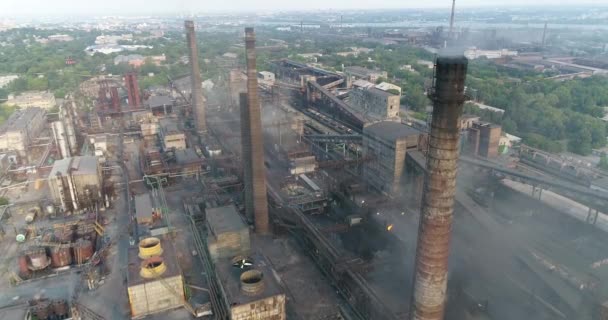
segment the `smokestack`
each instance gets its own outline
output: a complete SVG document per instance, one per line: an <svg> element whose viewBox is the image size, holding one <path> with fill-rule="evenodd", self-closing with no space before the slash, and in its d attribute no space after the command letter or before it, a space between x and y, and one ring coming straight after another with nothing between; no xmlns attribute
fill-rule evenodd
<svg viewBox="0 0 608 320"><path fill-rule="evenodd" d="M241 115L241 125L243 164L245 176L245 196L246 212L249 217L254 216L256 232L260 234L269 234L268 209L266 183L261 122L261 115L260 104L258 98L258 90L255 47L255 34L253 28L246 28L245 33L247 69L247 94L241 93L240 97Z"/></svg>
<svg viewBox="0 0 608 320"><path fill-rule="evenodd" d="M543 50L544 50L546 42L547 23L548 22L545 22L542 36L542 42L541 46Z"/></svg>
<svg viewBox="0 0 608 320"><path fill-rule="evenodd" d="M425 176L422 209L417 244L413 301L410 317L413 320L443 320L446 299L449 247L453 214L460 132L459 119L462 113L465 98L464 89L468 60L461 54L454 56L439 56L436 60L436 66L433 89L429 97L433 100L433 109L427 159L427 171Z"/></svg>
<svg viewBox="0 0 608 320"><path fill-rule="evenodd" d="M453 26L454 22L455 4L455 0L453 0L451 12L450 22L449 29L449 38L452 39L453 35Z"/></svg>
<svg viewBox="0 0 608 320"><path fill-rule="evenodd" d="M187 43L189 51L189 59L191 70L191 92L192 96L191 100L192 108L195 118L195 124L196 130L200 133L204 133L207 131L205 115L205 108L202 90L202 78L200 72L198 58L198 53L195 30L194 23L193 21L187 20L185 24Z"/></svg>

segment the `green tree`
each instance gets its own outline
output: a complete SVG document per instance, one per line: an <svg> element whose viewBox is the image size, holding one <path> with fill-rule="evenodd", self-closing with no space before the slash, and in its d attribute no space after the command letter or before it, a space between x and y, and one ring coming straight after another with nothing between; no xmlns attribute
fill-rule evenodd
<svg viewBox="0 0 608 320"><path fill-rule="evenodd" d="M569 139L568 144L568 150L574 153L582 155L587 155L591 154L592 150L592 143L591 145L592 139L591 133L588 128L583 128L577 132Z"/></svg>

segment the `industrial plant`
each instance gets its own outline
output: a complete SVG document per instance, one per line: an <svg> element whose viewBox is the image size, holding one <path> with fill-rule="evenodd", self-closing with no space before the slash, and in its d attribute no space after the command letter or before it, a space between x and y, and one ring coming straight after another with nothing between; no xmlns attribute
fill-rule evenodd
<svg viewBox="0 0 608 320"><path fill-rule="evenodd" d="M287 44L251 27L238 27L238 41L219 57L205 56L209 24L193 20L179 21L177 30L184 55L169 68L188 71L178 77L162 73L164 84L152 84L161 74L141 75L140 68L166 63L165 56L120 55L112 60L129 68L127 72L84 77L76 91L58 99L43 92L19 95L8 100L19 106L0 127L0 192L8 201L0 206L0 262L3 267L0 298L14 299L8 306L0 308L0 319L152 319L283 320L287 319L356 320L608 319L608 259L603 243L608 237L608 172L528 145L486 117L466 113L471 103L488 112L502 111L474 100L469 80L472 62L480 53L449 46L457 38L452 7L449 35L403 40L435 45L423 94L429 98L425 113L403 108L411 93L394 83L392 72L369 67L372 61L335 68L316 62L317 55L282 54ZM94 50L128 50L132 35L98 37ZM355 46L351 51L337 53L340 63L374 50ZM304 22L297 29L298 46L307 46ZM379 39L403 39L392 33Z"/></svg>

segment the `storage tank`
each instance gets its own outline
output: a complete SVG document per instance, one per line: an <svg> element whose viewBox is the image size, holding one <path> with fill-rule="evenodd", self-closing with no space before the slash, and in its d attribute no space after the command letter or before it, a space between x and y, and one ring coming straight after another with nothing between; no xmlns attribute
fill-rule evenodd
<svg viewBox="0 0 608 320"><path fill-rule="evenodd" d="M54 312L55 315L62 319L67 317L69 312L68 305L66 301L64 300L57 300L52 302L52 308Z"/></svg>
<svg viewBox="0 0 608 320"><path fill-rule="evenodd" d="M38 211L39 210L36 210L37 207L33 208L29 208L28 212L25 217L25 222L28 224L32 223L35 219L37 217Z"/></svg>
<svg viewBox="0 0 608 320"><path fill-rule="evenodd" d="M72 264L72 258L70 248L66 246L60 246L58 247L52 247L50 251L51 257L51 266L54 268L60 268Z"/></svg>
<svg viewBox="0 0 608 320"><path fill-rule="evenodd" d="M24 254L19 256L17 260L18 264L19 272L19 276L22 278L28 278L31 276L31 272L28 267L28 259L27 255Z"/></svg>
<svg viewBox="0 0 608 320"><path fill-rule="evenodd" d="M51 204L50 204L45 207L45 209L47 214L51 216L54 216L55 214L55 206Z"/></svg>
<svg viewBox="0 0 608 320"><path fill-rule="evenodd" d="M74 257L74 261L79 265L84 263L88 261L92 256L94 252L93 245L91 241L90 240L86 240L80 239L73 248Z"/></svg>
<svg viewBox="0 0 608 320"><path fill-rule="evenodd" d="M16 237L16 241L21 243L25 241L27 238L27 237L29 230L26 228L21 228L17 233Z"/></svg>
<svg viewBox="0 0 608 320"><path fill-rule="evenodd" d="M36 249L29 252L28 256L30 261L29 268L31 270L40 270L46 268L50 263L45 249Z"/></svg>

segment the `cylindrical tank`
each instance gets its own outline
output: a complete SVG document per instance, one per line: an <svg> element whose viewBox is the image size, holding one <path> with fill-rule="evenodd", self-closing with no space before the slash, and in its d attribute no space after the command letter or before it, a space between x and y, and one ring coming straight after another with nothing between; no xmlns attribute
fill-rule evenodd
<svg viewBox="0 0 608 320"><path fill-rule="evenodd" d="M31 223L35 220L37 213L34 211L30 210L26 215L25 218L25 222L29 224L30 223Z"/></svg>
<svg viewBox="0 0 608 320"><path fill-rule="evenodd" d="M78 240L76 244L73 248L74 257L74 261L78 264L82 264L88 261L92 256L94 252L93 245L91 241L87 240L84 240L80 239L82 240Z"/></svg>
<svg viewBox="0 0 608 320"><path fill-rule="evenodd" d="M32 311L36 318L40 320L45 320L49 319L49 316L52 310L51 309L51 303L49 302L39 302L38 304L34 306Z"/></svg>
<svg viewBox="0 0 608 320"><path fill-rule="evenodd" d="M49 264L50 263L47 255L45 249L36 249L31 251L28 255L30 262L29 268L32 270L40 270L46 268Z"/></svg>
<svg viewBox="0 0 608 320"><path fill-rule="evenodd" d="M45 207L45 209L47 214L52 216L53 215L55 214L55 206L51 204L50 204Z"/></svg>
<svg viewBox="0 0 608 320"><path fill-rule="evenodd" d="M163 250L159 239L154 237L142 239L139 243L139 256L141 259L145 259L156 256L160 256L162 254Z"/></svg>
<svg viewBox="0 0 608 320"><path fill-rule="evenodd" d="M50 251L51 255L51 266L54 268L60 268L71 264L72 262L72 257L71 255L70 248L66 246L61 246L59 247L52 247Z"/></svg>
<svg viewBox="0 0 608 320"><path fill-rule="evenodd" d="M23 278L28 278L31 276L31 272L28 267L28 259L27 255L24 254L19 256L17 260L18 260L19 276Z"/></svg>
<svg viewBox="0 0 608 320"><path fill-rule="evenodd" d="M69 312L67 302L64 300L55 300L57 301L53 301L52 306L55 315L56 315L61 318L63 318L67 316Z"/></svg>
<svg viewBox="0 0 608 320"><path fill-rule="evenodd" d="M27 238L28 232L29 230L26 228L21 228L18 232L16 236L16 241L22 243L20 242L24 242Z"/></svg>

